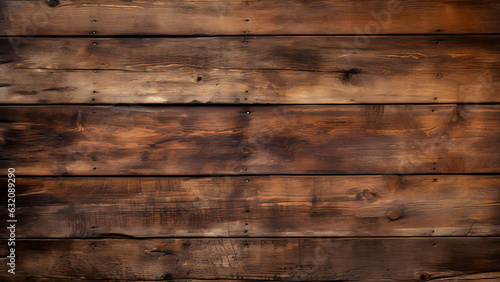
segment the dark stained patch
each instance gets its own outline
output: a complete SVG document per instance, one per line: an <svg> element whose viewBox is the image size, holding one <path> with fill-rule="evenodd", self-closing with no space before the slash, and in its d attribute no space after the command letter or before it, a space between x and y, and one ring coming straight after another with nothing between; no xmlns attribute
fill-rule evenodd
<svg viewBox="0 0 500 282"><path fill-rule="evenodd" d="M354 68L352 69L344 72L341 78L341 80L344 85L353 84L353 79L354 75L362 73L361 72L361 70L356 68Z"/></svg>
<svg viewBox="0 0 500 282"><path fill-rule="evenodd" d="M101 233L96 237L101 238L108 238L113 239L111 238L118 239L137 239L133 236L127 235L126 234L114 233Z"/></svg>
<svg viewBox="0 0 500 282"><path fill-rule="evenodd" d="M5 35L5 34L7 30L7 25L8 19L7 14L8 16L9 12L7 9L7 1L0 1L0 34ZM3 42L2 44L3 39L0 39L0 54L5 52L3 51L6 51L2 48ZM9 40L4 40L7 41Z"/></svg>
<svg viewBox="0 0 500 282"><path fill-rule="evenodd" d="M143 151L141 158L141 161L144 162L148 162L149 160L149 154L151 154L147 151Z"/></svg>
<svg viewBox="0 0 500 282"><path fill-rule="evenodd" d="M67 132L57 133L50 136L54 139L52 139L52 143L55 145L64 147L69 146L79 139L82 135L69 131L65 131Z"/></svg>
<svg viewBox="0 0 500 282"><path fill-rule="evenodd" d="M154 255L163 256L172 254L174 253L170 250L149 250L151 251L146 251L146 253L148 253L152 255Z"/></svg>
<svg viewBox="0 0 500 282"><path fill-rule="evenodd" d="M270 152L277 155L286 160L293 161L295 160L295 153L301 148L307 147L307 146L311 145L309 141L304 139L299 138L296 136L292 136L278 135L273 137L271 141L267 144L261 144L269 148Z"/></svg>
<svg viewBox="0 0 500 282"><path fill-rule="evenodd" d="M271 52L271 57L275 58L278 64L283 65L279 68L291 69L320 70L321 68L322 58L320 50L316 49L302 49L285 46L275 46Z"/></svg>
<svg viewBox="0 0 500 282"><path fill-rule="evenodd" d="M382 126L382 121L384 113L384 105L366 105L365 108L365 114L367 125L370 127L377 126L378 128L381 124Z"/></svg>
<svg viewBox="0 0 500 282"><path fill-rule="evenodd" d="M51 91L62 92L72 89L69 87L55 87L51 88L44 89L41 91Z"/></svg>
<svg viewBox="0 0 500 282"><path fill-rule="evenodd" d="M172 274L168 273L164 274L161 278L161 280L172 280L174 279Z"/></svg>
<svg viewBox="0 0 500 282"><path fill-rule="evenodd" d="M8 87L13 85L6 83L0 83L0 87Z"/></svg>
<svg viewBox="0 0 500 282"><path fill-rule="evenodd" d="M463 116L463 111L465 110L465 106L462 104L458 104L454 106L451 114L448 118L446 122L447 124L447 126L458 126L462 124L464 119Z"/></svg>

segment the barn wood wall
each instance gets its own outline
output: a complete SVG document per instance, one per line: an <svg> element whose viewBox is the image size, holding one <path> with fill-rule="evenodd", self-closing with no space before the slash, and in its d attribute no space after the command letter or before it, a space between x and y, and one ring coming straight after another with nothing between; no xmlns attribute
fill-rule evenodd
<svg viewBox="0 0 500 282"><path fill-rule="evenodd" d="M289 1L277 0L225 1L13 0L0 0L0 167L6 176L8 167L16 168L18 258L15 277L3 270L0 275L2 281L62 281L111 279L151 281L256 280L427 280L444 281L500 279L500 96L499 92L500 6L496 1L401 1L351 0ZM1 247L0 263L6 265L7 248ZM3 247L10 233L5 228L0 231ZM0 209L1 218L7 218L7 209ZM2 187L7 187L7 177L0 178ZM7 193L0 194L1 202L7 202Z"/></svg>

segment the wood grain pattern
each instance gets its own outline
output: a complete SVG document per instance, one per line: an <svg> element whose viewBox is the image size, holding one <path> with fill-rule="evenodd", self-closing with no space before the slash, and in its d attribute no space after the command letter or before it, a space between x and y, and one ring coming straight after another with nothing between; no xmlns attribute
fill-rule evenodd
<svg viewBox="0 0 500 282"><path fill-rule="evenodd" d="M329 238L315 239L250 239L159 239L141 240L119 239L89 240L19 240L19 253L30 259L20 259L15 279L28 279L33 277L56 278L165 280L178 279L248 279L301 281L336 280L373 280L380 279L402 281L418 281L472 274L488 274L500 272L500 240L497 236L488 238L424 238L402 239L359 239L351 238L333 239ZM4 281L13 281L13 275L1 271L0 276ZM0 262L5 265L7 253L2 247Z"/></svg>
<svg viewBox="0 0 500 282"><path fill-rule="evenodd" d="M151 2L147 1L92 0L78 1L62 0L46 1L38 0L30 1L4 0L2 10L4 16L0 24L0 34L29 36L40 35L191 35L202 34L206 35L281 34L416 34L443 33L452 34L475 33L497 33L500 29L500 7L497 1L492 0L472 1L431 0L409 1L389 1L365 0L343 1L339 0L301 1L274 0L270 1L240 0L221 1L165 0Z"/></svg>
<svg viewBox="0 0 500 282"><path fill-rule="evenodd" d="M127 237L255 237L374 236L500 236L500 176L453 176L447 175L375 176L262 176L198 178L176 177L148 178L111 178L107 177L85 178L17 178L17 199L16 218L20 223L18 230L18 238L92 238L116 236ZM7 230L2 230L0 234L3 238L8 236ZM391 213L400 213L398 217L390 219ZM0 214L6 219L5 209Z"/></svg>
<svg viewBox="0 0 500 282"><path fill-rule="evenodd" d="M178 38L36 38L25 41L14 51L8 39L0 39L0 92L0 102L5 103L28 104L71 103L161 103L291 104L426 103L500 103L500 70L497 63L500 59L500 36L417 36L409 38L405 36L387 37L372 37L365 48L356 48L351 37L264 37Z"/></svg>
<svg viewBox="0 0 500 282"><path fill-rule="evenodd" d="M0 112L2 149L0 157L1 168L15 167L18 175L197 175L220 174L403 174L426 173L498 173L500 169L500 105L467 106L459 105L350 105L302 106L211 106L148 107L124 106L98 106L2 107Z"/></svg>

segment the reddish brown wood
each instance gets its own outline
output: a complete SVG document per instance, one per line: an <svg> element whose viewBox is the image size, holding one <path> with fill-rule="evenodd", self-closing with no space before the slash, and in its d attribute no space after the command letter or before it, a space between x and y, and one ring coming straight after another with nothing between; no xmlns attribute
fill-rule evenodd
<svg viewBox="0 0 500 282"><path fill-rule="evenodd" d="M23 256L18 263L18 273L14 276L4 271L0 272L0 278L4 281L13 281L28 280L32 277L78 279L168 280L175 279L211 279L215 280L240 279L303 281L361 280L418 281L469 275L477 277L497 277L500 270L500 239L496 237L488 238L413 238L409 239L391 238L343 238L293 239L289 238L207 239L160 239L142 240L120 239L86 240L20 240L18 250ZM7 253L6 248L2 248L0 262L5 265Z"/></svg>
<svg viewBox="0 0 500 282"><path fill-rule="evenodd" d="M268 37L172 38L30 38L14 52L8 39L0 39L0 60L6 63L0 65L0 101L4 103L28 104L73 103L157 103L296 104L337 104L438 103L500 103L499 72L498 66L500 45L499 36L390 36L372 37L368 46L362 48L342 46L353 44L353 37L316 37Z"/></svg>
<svg viewBox="0 0 500 282"><path fill-rule="evenodd" d="M144 177L138 178L123 177L49 178L17 178L17 203L16 216L19 221L18 238L73 238L132 237L293 237L338 236L500 236L500 185L499 176L427 175L400 176L401 187L394 191L388 181L395 176L256 176L234 177ZM1 210L0 217L7 218L6 210ZM0 235L4 237L8 236L7 230L1 230ZM2 195L0 201L7 202L6 196ZM4 179L0 184L6 187L8 183Z"/></svg>
<svg viewBox="0 0 500 282"><path fill-rule="evenodd" d="M357 41L364 43L365 38L360 36L382 34L447 34L496 33L500 30L499 5L495 0L467 1L433 1L429 0L409 1L395 0L391 1L363 0L346 1L336 0L296 1L272 0L264 1L246 0L215 1L171 0L150 1L88 0L83 1L55 0L31 0L27 1L3 0L1 9L4 15L1 24L0 34L29 36L38 35L87 35L92 36L129 35L247 35L316 34L353 34L362 37Z"/></svg>
<svg viewBox="0 0 500 282"><path fill-rule="evenodd" d="M182 175L237 174L387 174L442 173L496 173L500 171L500 105L366 105L330 106L245 106L229 107L219 106L147 107L125 106L110 107L104 106L2 107L0 112L2 149L0 162L1 168L15 167L18 175Z"/></svg>

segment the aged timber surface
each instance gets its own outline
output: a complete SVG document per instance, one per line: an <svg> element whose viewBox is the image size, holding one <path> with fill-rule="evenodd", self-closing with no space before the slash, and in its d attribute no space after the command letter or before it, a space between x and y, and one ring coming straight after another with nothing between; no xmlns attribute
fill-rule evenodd
<svg viewBox="0 0 500 282"><path fill-rule="evenodd" d="M172 103L279 104L438 103L500 103L500 70L497 63L500 59L500 36L388 36L371 37L366 46L358 47L351 37L246 37L190 38L29 38L14 48L8 39L0 39L0 101L4 103L27 104L72 103Z"/></svg>
<svg viewBox="0 0 500 282"><path fill-rule="evenodd" d="M356 0L352 1L332 0L308 1L291 1L279 0L257 1L253 0L213 1L174 0L148 1L90 0L78 1L58 0L44 1L40 0L32 1L3 0L0 12L4 15L0 22L0 34L28 36L39 35L97 35L101 36L120 35L223 35L266 34L270 35L291 34L432 34L497 33L500 29L500 6L496 0L471 1L424 0L414 1L402 1Z"/></svg>
<svg viewBox="0 0 500 282"><path fill-rule="evenodd" d="M500 270L500 240L497 236L487 238L439 238L381 239L331 238L303 239L283 238L255 239L251 238L231 239L157 239L142 240L120 239L82 240L19 240L18 252L28 259L19 259L15 279L35 277L52 278L115 279L161 280L180 279L248 279L279 280L355 280L378 279L409 281L429 280L444 277L485 274L497 275ZM13 281L12 275L3 270L0 276L4 281ZM7 254L6 249L2 247L0 263L5 264Z"/></svg>
<svg viewBox="0 0 500 282"><path fill-rule="evenodd" d="M92 178L17 178L17 199L16 218L20 223L17 230L18 238L64 238L141 237L251 237L378 236L500 236L500 176L428 175L395 176L374 176L258 176L195 178L179 177L133 178L98 177ZM7 230L1 230L2 237L8 237ZM2 178L0 182L6 187L6 180ZM6 218L6 208L1 214Z"/></svg>
<svg viewBox="0 0 500 282"><path fill-rule="evenodd" d="M497 173L500 169L500 105L337 105L315 106L302 105L284 106L209 106L146 107L129 105L125 106L59 106L31 107L3 106L0 110L1 168L15 167L18 175L196 175L219 174L403 174L426 173Z"/></svg>

